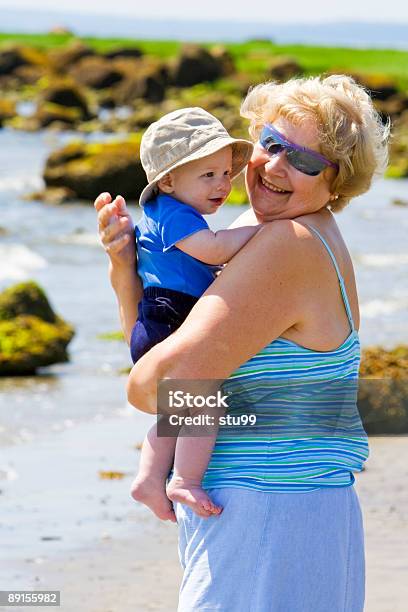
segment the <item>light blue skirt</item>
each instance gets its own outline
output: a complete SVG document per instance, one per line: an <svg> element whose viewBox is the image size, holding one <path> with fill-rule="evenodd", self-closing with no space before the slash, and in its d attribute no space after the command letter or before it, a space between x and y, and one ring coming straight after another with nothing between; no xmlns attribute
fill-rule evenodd
<svg viewBox="0 0 408 612"><path fill-rule="evenodd" d="M225 508L219 517L203 519L194 514L188 507L176 503L176 514L179 527L179 555L184 572L180 593L178 612L362 612L364 607L365 570L363 524L359 501L353 486L343 488L321 489L306 493L269 493L235 488L209 489L209 494L214 501Z"/></svg>

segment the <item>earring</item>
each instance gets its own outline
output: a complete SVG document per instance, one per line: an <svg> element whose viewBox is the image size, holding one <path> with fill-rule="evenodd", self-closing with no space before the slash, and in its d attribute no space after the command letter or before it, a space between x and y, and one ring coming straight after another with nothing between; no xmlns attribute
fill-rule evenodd
<svg viewBox="0 0 408 612"><path fill-rule="evenodd" d="M329 199L331 201L335 201L339 198L339 194L335 193L337 194L332 194Z"/></svg>

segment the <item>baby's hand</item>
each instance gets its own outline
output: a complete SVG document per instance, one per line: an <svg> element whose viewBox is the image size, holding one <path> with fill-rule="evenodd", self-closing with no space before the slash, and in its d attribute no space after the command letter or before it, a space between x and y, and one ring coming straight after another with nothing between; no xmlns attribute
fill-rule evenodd
<svg viewBox="0 0 408 612"><path fill-rule="evenodd" d="M130 214L127 208L125 200L122 196L117 196L112 202L112 196L108 193L102 193L96 199L94 205L98 213L98 230L101 243L111 259L113 263L128 264L134 264L136 255L134 236L134 225Z"/></svg>

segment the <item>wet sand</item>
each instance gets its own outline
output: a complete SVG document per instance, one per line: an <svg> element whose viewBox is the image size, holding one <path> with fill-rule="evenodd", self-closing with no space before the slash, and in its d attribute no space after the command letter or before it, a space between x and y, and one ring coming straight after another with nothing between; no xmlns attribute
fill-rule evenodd
<svg viewBox="0 0 408 612"><path fill-rule="evenodd" d="M0 590L61 590L61 611L66 612L146 612L150 610L172 611L176 609L178 587L181 576L177 554L177 526L158 521L143 507L130 499L129 490L140 452L138 447L149 424L155 418L129 410L120 418L81 424L56 435L46 435L31 442L0 449L0 499L1 505ZM100 477L100 471L123 476L112 479ZM19 607L9 607L16 612Z"/></svg>
<svg viewBox="0 0 408 612"><path fill-rule="evenodd" d="M72 505L66 512L67 530L59 519L36 522L40 508L34 504L31 513L29 505L25 506L27 529L37 529L37 536L61 536L61 540L42 540L34 554L12 554L4 568L11 581L10 586L5 585L3 571L2 588L49 589L61 589L61 609L65 612L121 612L176 611L177 592L181 577L177 554L177 528L172 524L158 522L147 510L128 500L127 493L131 481L132 465L126 465L127 457L120 467L128 474L120 481L94 481L93 488L84 480L86 496L74 495L77 504L85 504L77 508L78 516L86 517L79 523ZM371 454L363 473L357 475L357 488L363 511L366 536L367 578L366 612L405 612L408 598L408 554L407 550L408 534L408 437L370 437ZM93 474L95 466L103 464L98 443L81 449L77 432L76 460L82 465L85 457ZM114 426L105 424L103 433L99 436L101 444L106 444L106 436L112 436L112 447L116 448L121 436L128 452L133 434L123 432L123 422ZM73 519L79 530L84 526L89 539L79 538L81 544L67 541L68 535L79 537L84 532L72 530ZM44 492L51 504L52 489ZM67 437L66 446L75 439ZM75 470L77 465L71 457Z"/></svg>
<svg viewBox="0 0 408 612"><path fill-rule="evenodd" d="M365 612L406 612L408 599L408 436L370 438L370 456L366 464L366 469L356 477L356 486L363 512L365 531L366 555L366 601Z"/></svg>

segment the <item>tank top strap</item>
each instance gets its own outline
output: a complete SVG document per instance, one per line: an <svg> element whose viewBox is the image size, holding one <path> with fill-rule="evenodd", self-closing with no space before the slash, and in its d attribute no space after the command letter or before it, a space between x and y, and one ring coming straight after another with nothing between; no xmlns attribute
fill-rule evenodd
<svg viewBox="0 0 408 612"><path fill-rule="evenodd" d="M317 229L310 225L304 223L303 225L309 229L318 237L325 247L333 263L338 279L340 287L342 297L347 316L351 327L351 331L354 331L355 328L351 310L347 293L343 277L342 277L337 261L333 252L326 240L320 233Z"/></svg>

